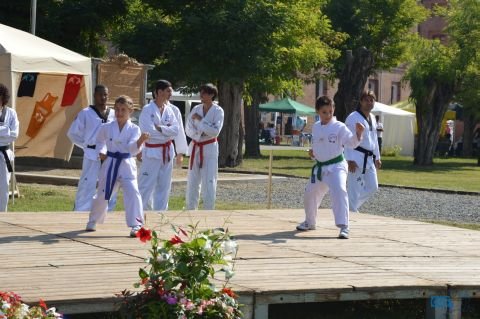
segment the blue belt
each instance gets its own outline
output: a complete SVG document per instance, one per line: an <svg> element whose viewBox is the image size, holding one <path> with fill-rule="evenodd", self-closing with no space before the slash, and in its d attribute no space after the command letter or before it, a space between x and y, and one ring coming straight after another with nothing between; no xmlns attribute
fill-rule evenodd
<svg viewBox="0 0 480 319"><path fill-rule="evenodd" d="M130 153L126 153L114 152L107 151L107 155L108 157L112 157L112 161L111 161L108 169L106 186L105 193L105 200L110 200L115 183L117 178L119 167L123 159L126 159L131 157Z"/></svg>

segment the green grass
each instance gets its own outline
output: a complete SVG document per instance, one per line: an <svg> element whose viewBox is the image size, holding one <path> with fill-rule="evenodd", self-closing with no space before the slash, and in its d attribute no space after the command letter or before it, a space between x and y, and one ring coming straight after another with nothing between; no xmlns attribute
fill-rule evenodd
<svg viewBox="0 0 480 319"><path fill-rule="evenodd" d="M8 211L13 212L37 212L60 211L72 211L76 192L76 187L68 186L44 185L36 184L18 184L20 194L20 198L15 198L13 204L11 199L8 206ZM237 202L216 201L216 208L220 210L253 209L262 209L267 207L265 205ZM171 196L169 202L169 210L183 210L185 206L185 197ZM124 211L122 191L120 192L117 200L116 211Z"/></svg>
<svg viewBox="0 0 480 319"><path fill-rule="evenodd" d="M416 187L430 189L438 189L462 191L480 192L480 168L477 164L477 159L451 158L444 159L440 158L434 160L434 165L429 167L423 167L413 166L413 157L396 156L398 157L382 157L383 168L378 172L379 178L379 183L383 184ZM273 173L301 177L309 177L314 162L310 160L306 151L296 150L279 150L273 152ZM262 157L258 159L245 159L241 166L231 169L234 171L243 171L268 173L269 151L262 151Z"/></svg>

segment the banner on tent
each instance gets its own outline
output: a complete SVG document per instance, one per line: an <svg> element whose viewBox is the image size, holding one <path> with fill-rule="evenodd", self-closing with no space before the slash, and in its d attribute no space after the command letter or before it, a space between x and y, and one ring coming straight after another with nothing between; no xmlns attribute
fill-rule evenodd
<svg viewBox="0 0 480 319"><path fill-rule="evenodd" d="M39 73L36 79L35 87L30 88L29 92L34 92L32 96L24 95L16 99L16 109L20 125L20 133L16 143L16 157L43 157L56 158L69 161L73 146L66 134L73 120L79 111L88 104L87 93L83 77L69 74L45 74ZM22 84L16 83L17 88Z"/></svg>

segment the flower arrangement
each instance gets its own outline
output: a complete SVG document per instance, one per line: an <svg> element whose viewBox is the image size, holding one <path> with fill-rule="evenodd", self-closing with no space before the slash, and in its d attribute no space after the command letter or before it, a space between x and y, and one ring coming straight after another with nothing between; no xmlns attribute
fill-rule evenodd
<svg viewBox="0 0 480 319"><path fill-rule="evenodd" d="M31 307L23 303L20 296L12 292L0 292L0 319L40 319L63 318L62 315L57 313L55 307L47 308L46 303L42 300L40 300L39 305Z"/></svg>
<svg viewBox="0 0 480 319"><path fill-rule="evenodd" d="M234 272L233 260L237 251L237 244L230 236L228 231L221 229L198 231L197 226L189 226L188 232L180 228L173 227L175 234L170 240L159 239L155 231L143 228L137 233L137 237L143 242L150 241L151 245L147 265L139 270L140 281L133 285L137 288L144 287L141 292L133 293L126 290L122 292L123 302L119 313L125 318L137 318L192 319L202 318L217 319L236 319L242 317L236 295L227 285ZM225 272L225 282L222 288L216 288L211 281L218 272Z"/></svg>

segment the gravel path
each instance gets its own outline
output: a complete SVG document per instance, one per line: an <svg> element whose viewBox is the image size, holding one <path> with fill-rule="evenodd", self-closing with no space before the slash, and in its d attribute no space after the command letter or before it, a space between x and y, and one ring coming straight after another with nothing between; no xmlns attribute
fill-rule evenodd
<svg viewBox="0 0 480 319"><path fill-rule="evenodd" d="M401 218L427 220L437 220L464 223L473 223L480 224L480 195L462 195L451 193L445 193L388 187L380 187L379 192L361 207L361 212ZM267 203L266 189L268 184L259 182L246 182L233 184L218 184L216 197L225 201L255 203ZM303 192L308 179L292 178L273 181L272 205L276 208L303 208ZM185 186L175 186L172 193L177 196L185 196ZM321 208L327 208L331 207L328 193L322 203Z"/></svg>

